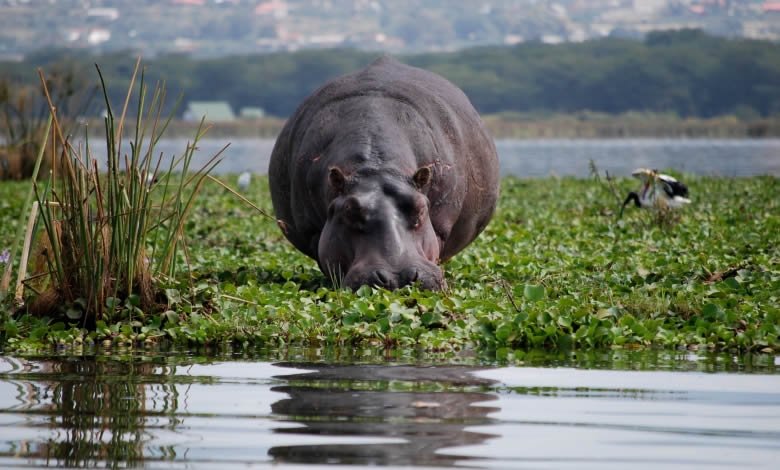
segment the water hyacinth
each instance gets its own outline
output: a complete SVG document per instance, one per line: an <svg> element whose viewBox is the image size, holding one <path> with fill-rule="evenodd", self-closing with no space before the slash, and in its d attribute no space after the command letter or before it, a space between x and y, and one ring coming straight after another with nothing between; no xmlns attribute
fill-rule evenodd
<svg viewBox="0 0 780 470"><path fill-rule="evenodd" d="M0 252L0 265L3 265L9 263L10 259L10 250L7 248Z"/></svg>
<svg viewBox="0 0 780 470"><path fill-rule="evenodd" d="M269 349L293 346L364 348L456 354L465 349L515 360L529 349L593 351L605 348L679 348L769 352L780 348L780 260L776 246L780 246L780 179L773 177L719 178L682 175L696 195L695 203L677 212L677 220L659 225L643 211L628 211L620 221L616 218L621 203L603 185L590 180L567 178L522 179L504 178L497 214L476 242L444 266L449 291L429 292L412 287L394 291L364 287L355 292L339 289L311 261L288 244L274 221L252 210L221 185L206 185L201 196L209 201L193 208L190 221L196 235L188 245L193 276L178 276L165 290L167 310L130 321L100 322L94 332L28 318L16 320L16 347L41 347L52 342L136 345L150 344L258 346ZM270 211L267 177L255 177L245 197ZM634 181L624 177L614 181L621 193L635 186ZM0 188L0 197L14 201L15 187ZM739 203L718 196L726 193L739 195ZM7 232L0 218L0 233Z"/></svg>

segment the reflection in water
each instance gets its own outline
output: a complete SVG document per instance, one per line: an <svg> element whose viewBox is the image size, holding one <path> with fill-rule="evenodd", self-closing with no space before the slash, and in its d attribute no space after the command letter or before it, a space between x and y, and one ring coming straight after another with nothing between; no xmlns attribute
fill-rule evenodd
<svg viewBox="0 0 780 470"><path fill-rule="evenodd" d="M0 467L23 459L30 465L68 467L152 464L156 462L223 463L252 463L272 460L281 463L344 463L412 465L450 465L470 458L448 456L442 449L455 446L480 444L494 435L466 430L467 426L492 424L487 415L499 410L478 404L496 399L496 394L480 391L495 382L470 375L474 368L458 367L270 365L232 362L198 365L182 363L190 358L129 359L125 361L89 358L30 361L0 356ZM272 378L297 369L301 373ZM286 428L280 421L294 425Z"/></svg>
<svg viewBox="0 0 780 470"><path fill-rule="evenodd" d="M581 353L548 357L541 368L482 368L465 366L327 365L318 358L289 354L294 362L273 364L250 358L151 355L147 356L28 359L0 357L0 468L27 466L87 467L112 466L242 468L252 464L304 465L317 464L516 468L612 468L639 467L712 468L716 466L770 468L780 451L780 375L776 375L780 358L767 355L736 357L725 354L713 356L648 351L641 353ZM542 355L524 354L525 363L543 362ZM333 364L345 359L327 358Z"/></svg>
<svg viewBox="0 0 780 470"><path fill-rule="evenodd" d="M0 455L28 458L51 465L62 466L93 466L101 462L141 462L150 451L144 447L148 444L147 428L162 426L174 427L180 422L175 415L178 405L178 393L175 386L164 382L168 370L147 362L98 361L94 359L79 359L55 361L24 362L2 356L2 373L15 372L2 381L18 390L17 405L1 410L6 414L18 415L23 414L26 426L33 429L52 429L45 439L22 439L7 448L4 445ZM173 453L171 448L159 448L154 454L164 455ZM17 381L13 377L23 371L27 380ZM153 404L152 409L146 409L150 399ZM144 385L151 380L158 383Z"/></svg>
<svg viewBox="0 0 780 470"><path fill-rule="evenodd" d="M440 449L458 446L479 444L496 435L466 430L467 426L490 424L495 421L486 416L490 413L498 412L498 408L474 404L497 399L495 394L464 390L467 386L488 385L490 381L469 376L465 368L441 367L428 368L365 366L314 366L317 372L300 376L285 376L287 380L301 379L307 381L302 385L288 385L274 388L290 396L271 405L273 412L303 427L277 429L281 433L327 436L378 436L404 439L399 443L293 445L273 447L270 451L276 462L309 463L331 463L373 465L423 465L450 466L467 458L450 456ZM409 381L394 386L393 381Z"/></svg>

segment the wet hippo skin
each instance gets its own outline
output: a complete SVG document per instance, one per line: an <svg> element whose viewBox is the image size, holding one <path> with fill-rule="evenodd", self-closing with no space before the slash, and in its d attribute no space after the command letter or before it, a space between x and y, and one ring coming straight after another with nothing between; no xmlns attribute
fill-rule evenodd
<svg viewBox="0 0 780 470"><path fill-rule="evenodd" d="M428 289L440 289L446 286L440 264L462 250L485 228L495 209L499 186L498 163L495 147L475 109L460 90L441 76L382 57L358 72L332 80L311 94L289 119L277 140L270 160L269 177L272 200L279 225L292 245L317 261L321 270L338 284L356 288L364 284L392 289L414 283Z"/></svg>

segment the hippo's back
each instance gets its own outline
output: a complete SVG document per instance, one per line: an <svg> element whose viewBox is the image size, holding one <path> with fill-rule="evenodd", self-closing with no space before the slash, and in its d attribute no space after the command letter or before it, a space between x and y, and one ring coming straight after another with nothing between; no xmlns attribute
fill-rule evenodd
<svg viewBox="0 0 780 470"><path fill-rule="evenodd" d="M487 224L494 210L498 194L498 161L494 145L478 114L462 91L444 78L434 73L406 65L386 56L378 59L362 70L335 79L322 86L304 101L285 125L272 153L269 170L272 198L277 218L284 221L287 238L302 251L316 258L316 253L311 253L312 237L318 236L325 218L322 198L315 196L308 202L300 193L321 194L300 187L301 173L308 171L306 158L302 158L302 153L311 153L312 149L329 145L333 141L332 130L339 127L331 122L339 120L338 112L329 113L324 110L339 108L340 104L365 97L367 101L375 97L393 100L414 110L426 124L437 152L429 157L436 166L432 188L428 195L431 203L431 218L437 233L446 234L440 258L446 260L461 250L477 236Z"/></svg>

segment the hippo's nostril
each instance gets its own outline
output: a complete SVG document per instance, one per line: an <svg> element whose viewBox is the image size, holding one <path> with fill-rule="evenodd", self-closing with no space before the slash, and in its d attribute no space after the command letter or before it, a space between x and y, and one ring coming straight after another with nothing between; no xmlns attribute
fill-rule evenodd
<svg viewBox="0 0 780 470"><path fill-rule="evenodd" d="M380 269L373 272L372 277L376 285L380 287L390 287L391 282L391 278L388 272Z"/></svg>
<svg viewBox="0 0 780 470"><path fill-rule="evenodd" d="M446 285L443 278L443 274L438 267L433 266L430 270L427 266L418 266L405 268L399 274L399 287L407 285L415 285L422 289L435 290L440 290L444 289Z"/></svg>
<svg viewBox="0 0 780 470"><path fill-rule="evenodd" d="M414 268L407 268L402 271L399 277L401 286L413 284L419 280L420 274L418 269Z"/></svg>

